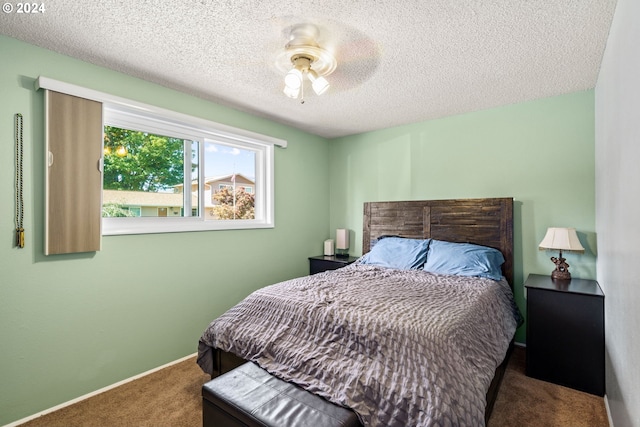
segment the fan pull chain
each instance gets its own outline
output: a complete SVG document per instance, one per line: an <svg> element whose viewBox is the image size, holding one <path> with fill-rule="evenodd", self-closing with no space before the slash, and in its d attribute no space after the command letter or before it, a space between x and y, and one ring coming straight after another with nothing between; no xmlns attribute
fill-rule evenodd
<svg viewBox="0 0 640 427"><path fill-rule="evenodd" d="M25 235L23 226L24 212L23 185L23 160L24 156L23 145L23 115L17 112L16 117L15 139L16 141L16 246L19 248L24 248L25 242Z"/></svg>

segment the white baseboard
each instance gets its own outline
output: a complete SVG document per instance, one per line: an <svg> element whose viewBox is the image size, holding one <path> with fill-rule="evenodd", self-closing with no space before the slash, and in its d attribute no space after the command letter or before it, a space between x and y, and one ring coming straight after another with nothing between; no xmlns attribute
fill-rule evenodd
<svg viewBox="0 0 640 427"><path fill-rule="evenodd" d="M189 359L196 356L197 352L166 364L118 382L74 399L55 406L22 419L13 422L2 427L15 427L47 414L61 409L102 393L138 379L158 371Z"/></svg>
<svg viewBox="0 0 640 427"><path fill-rule="evenodd" d="M609 427L614 427L613 421L611 415L610 406L609 408L608 398L606 394L605 393L604 399L605 407L607 414L608 419Z"/></svg>

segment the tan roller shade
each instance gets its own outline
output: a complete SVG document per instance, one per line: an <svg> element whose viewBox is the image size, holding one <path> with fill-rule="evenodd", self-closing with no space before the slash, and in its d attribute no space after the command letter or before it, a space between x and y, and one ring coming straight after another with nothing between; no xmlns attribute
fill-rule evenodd
<svg viewBox="0 0 640 427"><path fill-rule="evenodd" d="M45 91L46 187L45 255L98 251L101 244L101 206L102 174L100 164L102 155L103 135L102 103L48 90Z"/></svg>

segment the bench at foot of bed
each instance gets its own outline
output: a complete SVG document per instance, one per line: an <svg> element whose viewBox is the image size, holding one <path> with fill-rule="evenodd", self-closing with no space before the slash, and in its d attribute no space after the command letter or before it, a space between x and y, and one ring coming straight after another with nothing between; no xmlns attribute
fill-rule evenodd
<svg viewBox="0 0 640 427"><path fill-rule="evenodd" d="M354 412L334 404L299 387L275 377L253 363L248 362L204 384L202 389L203 403L203 427L232 427L241 426L246 427L261 426L285 427L302 426L329 427L352 427L361 426Z"/></svg>

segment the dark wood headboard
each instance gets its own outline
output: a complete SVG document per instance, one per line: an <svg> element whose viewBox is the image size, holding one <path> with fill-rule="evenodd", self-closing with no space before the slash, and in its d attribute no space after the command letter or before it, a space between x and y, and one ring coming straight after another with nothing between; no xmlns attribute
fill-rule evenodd
<svg viewBox="0 0 640 427"><path fill-rule="evenodd" d="M446 241L472 243L490 247L500 250L504 256L503 273L512 288L514 279L513 262L513 198L483 198L477 199L428 200L422 201L378 202L368 202L364 204L363 239L363 254L370 250L372 242L385 235L395 235L408 238L432 238Z"/></svg>

